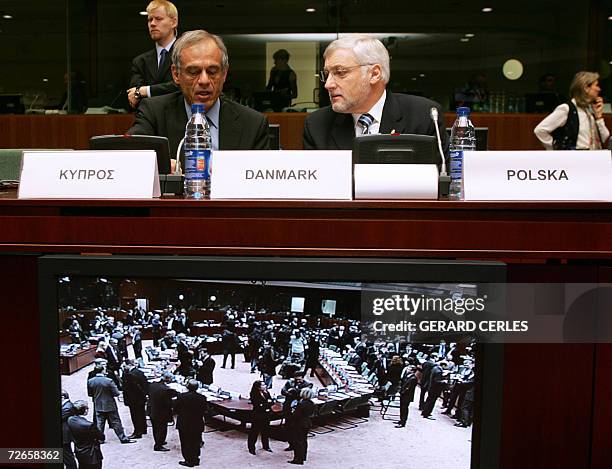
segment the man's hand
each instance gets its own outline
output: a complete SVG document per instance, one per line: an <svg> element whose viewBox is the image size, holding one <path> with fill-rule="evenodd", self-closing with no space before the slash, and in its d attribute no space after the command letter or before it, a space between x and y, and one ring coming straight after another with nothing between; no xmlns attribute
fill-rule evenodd
<svg viewBox="0 0 612 469"><path fill-rule="evenodd" d="M129 103L132 108L136 108L139 102L142 98L148 97L147 93L147 89L144 85L139 87L133 87L127 90L128 98ZM138 96L136 92L139 88L140 98Z"/></svg>

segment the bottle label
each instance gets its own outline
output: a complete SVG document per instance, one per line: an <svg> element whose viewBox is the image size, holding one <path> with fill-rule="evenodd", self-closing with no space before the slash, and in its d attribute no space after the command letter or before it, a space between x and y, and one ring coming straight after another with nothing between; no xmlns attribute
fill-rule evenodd
<svg viewBox="0 0 612 469"><path fill-rule="evenodd" d="M449 152L450 160L450 172L451 180L462 180L463 150L452 150Z"/></svg>
<svg viewBox="0 0 612 469"><path fill-rule="evenodd" d="M211 171L211 149L205 149L203 150L189 150L185 152L185 175L186 179L195 180L209 180Z"/></svg>

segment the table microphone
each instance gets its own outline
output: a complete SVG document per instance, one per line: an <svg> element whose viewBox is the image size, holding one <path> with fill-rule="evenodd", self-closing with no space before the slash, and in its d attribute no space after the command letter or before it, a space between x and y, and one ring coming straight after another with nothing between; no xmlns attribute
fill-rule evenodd
<svg viewBox="0 0 612 469"><path fill-rule="evenodd" d="M438 122L439 113L437 107L432 107L430 111L430 116L433 121L436 134L436 138L439 152L442 160L442 163L439 176L439 198L447 198L449 194L450 182L450 178L447 173L446 160L445 155L443 151L439 129Z"/></svg>

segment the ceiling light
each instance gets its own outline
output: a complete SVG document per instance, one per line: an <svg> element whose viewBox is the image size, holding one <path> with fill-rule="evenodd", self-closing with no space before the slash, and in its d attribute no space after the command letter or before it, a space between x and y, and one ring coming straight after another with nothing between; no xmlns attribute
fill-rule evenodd
<svg viewBox="0 0 612 469"><path fill-rule="evenodd" d="M13 16L9 14L4 14L2 15L3 19L13 19Z"/></svg>
<svg viewBox="0 0 612 469"><path fill-rule="evenodd" d="M460 39L460 41L465 43L469 42L469 38L464 37Z"/></svg>
<svg viewBox="0 0 612 469"><path fill-rule="evenodd" d="M471 33L466 33L464 36L467 38L471 38L475 37L475 34Z"/></svg>
<svg viewBox="0 0 612 469"><path fill-rule="evenodd" d="M317 12L316 11L316 9L314 8L306 8L306 12L311 13Z"/></svg>
<svg viewBox="0 0 612 469"><path fill-rule="evenodd" d="M148 16L148 13L145 11L141 11L140 10L139 15L144 16Z"/></svg>
<svg viewBox="0 0 612 469"><path fill-rule="evenodd" d="M43 78L42 80L43 82L47 82L50 80L47 78Z"/></svg>
<svg viewBox="0 0 612 469"><path fill-rule="evenodd" d="M491 12L494 10L490 7L484 7L483 9L482 7L482 12L487 13Z"/></svg>
<svg viewBox="0 0 612 469"><path fill-rule="evenodd" d="M609 15L608 20L612 21L612 16L610 16Z"/></svg>
<svg viewBox="0 0 612 469"><path fill-rule="evenodd" d="M422 72L419 76L419 77L424 78L427 76L423 73Z"/></svg>

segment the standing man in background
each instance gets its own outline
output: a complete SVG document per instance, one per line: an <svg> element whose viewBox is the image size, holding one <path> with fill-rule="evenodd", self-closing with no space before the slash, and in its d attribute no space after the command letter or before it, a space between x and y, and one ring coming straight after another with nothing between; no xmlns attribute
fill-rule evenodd
<svg viewBox="0 0 612 469"><path fill-rule="evenodd" d="M141 100L148 97L161 95L177 91L178 87L173 80L171 70L171 58L173 45L177 38L178 10L174 4L166 0L152 0L146 8L148 28L151 39L155 42L155 49L150 50L136 57L132 63L132 72L130 82L130 87L127 91L129 103L135 109Z"/></svg>

